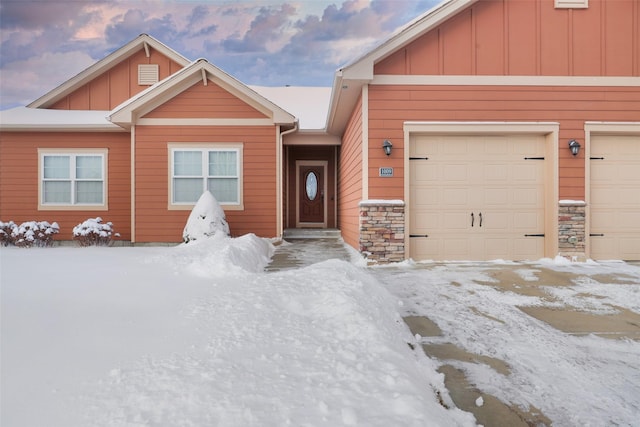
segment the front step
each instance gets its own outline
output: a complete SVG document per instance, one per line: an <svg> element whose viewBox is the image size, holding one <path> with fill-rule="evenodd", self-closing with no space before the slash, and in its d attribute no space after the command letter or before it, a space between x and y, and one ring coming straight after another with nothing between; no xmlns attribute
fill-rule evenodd
<svg viewBox="0 0 640 427"><path fill-rule="evenodd" d="M284 240L295 239L328 239L333 238L337 239L341 238L341 234L340 230L336 229L285 229L283 235Z"/></svg>

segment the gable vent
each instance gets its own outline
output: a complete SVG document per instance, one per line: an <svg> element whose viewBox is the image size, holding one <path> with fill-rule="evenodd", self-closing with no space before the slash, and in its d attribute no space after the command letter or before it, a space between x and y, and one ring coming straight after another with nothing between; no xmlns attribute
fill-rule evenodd
<svg viewBox="0 0 640 427"><path fill-rule="evenodd" d="M588 0L555 0L555 8L566 8L564 9L573 8L588 8Z"/></svg>
<svg viewBox="0 0 640 427"><path fill-rule="evenodd" d="M159 68L158 64L138 64L138 85L152 85L158 82L159 76Z"/></svg>

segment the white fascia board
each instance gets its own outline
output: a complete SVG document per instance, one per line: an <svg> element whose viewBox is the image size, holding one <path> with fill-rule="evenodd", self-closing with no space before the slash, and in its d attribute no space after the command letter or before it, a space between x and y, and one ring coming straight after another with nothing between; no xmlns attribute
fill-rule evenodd
<svg viewBox="0 0 640 427"><path fill-rule="evenodd" d="M188 59L147 34L143 34L94 64L46 94L29 104L28 107L35 108L46 108L60 99L93 79L103 73L115 64L123 59L144 48L145 43L184 67L190 63Z"/></svg>

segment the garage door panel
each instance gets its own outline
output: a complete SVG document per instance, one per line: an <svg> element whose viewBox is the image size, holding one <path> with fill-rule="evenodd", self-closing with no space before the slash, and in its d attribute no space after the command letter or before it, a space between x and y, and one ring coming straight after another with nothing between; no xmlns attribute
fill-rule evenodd
<svg viewBox="0 0 640 427"><path fill-rule="evenodd" d="M477 260L502 258L507 259L538 259L544 255L544 238L539 239L543 244L522 240L524 233L544 233L544 161L531 161L524 158L544 156L545 148L544 137L523 135L495 136L413 136L409 150L410 156L427 157L426 161L411 161L410 185L411 205L409 234L427 234L429 238L411 238L410 252L413 259ZM474 227L471 226L471 216L474 212ZM480 228L480 212L483 217L483 224ZM429 180L415 178L428 176Z"/></svg>
<svg viewBox="0 0 640 427"><path fill-rule="evenodd" d="M640 260L640 135L593 135L591 141L591 157L596 159L590 160L590 219L590 257L594 259L609 259Z"/></svg>

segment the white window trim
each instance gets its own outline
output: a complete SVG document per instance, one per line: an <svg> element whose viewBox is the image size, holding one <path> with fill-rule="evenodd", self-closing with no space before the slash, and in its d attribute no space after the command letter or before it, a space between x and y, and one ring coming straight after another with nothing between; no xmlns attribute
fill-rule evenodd
<svg viewBox="0 0 640 427"><path fill-rule="evenodd" d="M46 149L38 148L38 210L46 211L65 210L71 211L78 210L104 211L108 210L108 149L71 149L67 148L57 149ZM102 178L103 184L103 203L96 204L78 203L74 204L52 203L43 203L44 179L44 157L52 155L72 156L83 155L94 155L101 156L103 160L103 174Z"/></svg>
<svg viewBox="0 0 640 427"><path fill-rule="evenodd" d="M200 151L204 152L213 151L236 151L238 155L238 203L218 202L224 210L244 210L243 187L244 187L243 178L243 143L169 143L168 146L168 210L192 210L196 203L174 203L174 191L173 187L174 169L173 159L175 151ZM204 161L207 156L203 156L203 163Z"/></svg>

